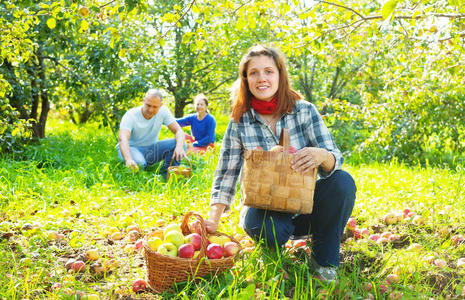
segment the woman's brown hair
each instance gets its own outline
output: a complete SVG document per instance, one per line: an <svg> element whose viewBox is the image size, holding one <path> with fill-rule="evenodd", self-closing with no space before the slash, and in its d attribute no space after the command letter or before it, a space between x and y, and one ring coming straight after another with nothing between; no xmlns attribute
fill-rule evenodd
<svg viewBox="0 0 465 300"><path fill-rule="evenodd" d="M277 92L276 92L278 104L276 114L282 114L291 112L295 104L296 100L304 98L301 94L291 88L289 81L289 76L286 68L284 56L276 49L271 47L267 47L260 45L251 47L243 57L239 65L239 76L237 80L239 85L238 90L233 91L233 101L232 118L238 123L244 113L251 108L251 100L253 95L251 93L247 81L247 72L248 64L253 57L262 56L262 55L267 56L273 59L279 71L279 84Z"/></svg>

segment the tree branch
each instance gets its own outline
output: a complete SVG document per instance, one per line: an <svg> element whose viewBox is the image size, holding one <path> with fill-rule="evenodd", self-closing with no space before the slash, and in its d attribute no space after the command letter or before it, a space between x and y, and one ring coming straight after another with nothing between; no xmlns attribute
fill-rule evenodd
<svg viewBox="0 0 465 300"><path fill-rule="evenodd" d="M175 24L182 20L192 8L196 0L192 0L187 9L174 23ZM164 38L172 29L168 29L163 35L158 38L158 40L160 40Z"/></svg>

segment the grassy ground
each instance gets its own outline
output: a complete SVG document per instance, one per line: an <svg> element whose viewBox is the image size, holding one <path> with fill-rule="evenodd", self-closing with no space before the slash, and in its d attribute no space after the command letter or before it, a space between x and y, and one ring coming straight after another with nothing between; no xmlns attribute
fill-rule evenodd
<svg viewBox="0 0 465 300"><path fill-rule="evenodd" d="M210 299L291 298L295 299L330 298L362 299L370 297L382 299L402 294L402 299L440 299L464 297L465 267L457 265L458 258L465 257L465 242L455 240L457 235L465 235L464 215L465 209L464 177L463 165L454 170L429 167L407 167L394 161L388 164L345 165L345 169L353 175L358 186L357 198L353 216L357 223L357 230L368 229L370 235L379 234L387 239L382 242L375 242L365 237L355 239L352 231L344 233L338 284L325 284L314 278L307 262L308 247L292 243L277 254L255 247L247 248L234 268L218 276L207 277L199 281L179 284L174 292L158 295L148 292L136 294L132 291L132 280L147 276L142 253L127 254L123 247L129 243L125 230L129 224L137 224L147 233L167 223L180 223L184 214L192 210L206 216L213 173L216 165L218 152L201 157L193 157L194 172L191 179L166 182L152 170L132 173L116 160L115 139L109 132L92 125L79 127L53 119L47 128L51 135L39 145L28 148L27 160L19 161L8 158L0 159L0 278L0 299L53 298L72 299L79 295L121 299L183 298L188 299L205 298ZM118 265L101 277L89 272L81 273L66 272L65 264L68 259L83 257L90 248L97 249L100 255L116 261ZM236 201L235 206L220 226L220 231L233 235L244 235L238 224L240 204ZM407 208L419 216L403 218L394 224L386 225L383 217L390 212L401 213ZM126 236L121 240L115 241L106 237L111 227L116 227ZM47 234L53 230L65 236L61 241L50 241ZM246 249L249 242L245 237L242 241ZM399 279L392 283L386 282L386 278ZM162 131L163 136L171 136L167 131ZM389 240L389 233L395 237Z"/></svg>

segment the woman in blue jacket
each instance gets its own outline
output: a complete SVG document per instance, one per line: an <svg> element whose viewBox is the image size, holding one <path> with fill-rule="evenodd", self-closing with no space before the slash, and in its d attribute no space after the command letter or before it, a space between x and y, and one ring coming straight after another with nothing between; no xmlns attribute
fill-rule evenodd
<svg viewBox="0 0 465 300"><path fill-rule="evenodd" d="M204 94L200 94L194 97L194 105L196 112L185 117L176 120L181 127L191 126L191 132L192 136L186 134L186 140L192 144L193 148L189 149L194 152L204 152L210 148L214 148L215 137L216 121L212 115L208 113L208 100Z"/></svg>

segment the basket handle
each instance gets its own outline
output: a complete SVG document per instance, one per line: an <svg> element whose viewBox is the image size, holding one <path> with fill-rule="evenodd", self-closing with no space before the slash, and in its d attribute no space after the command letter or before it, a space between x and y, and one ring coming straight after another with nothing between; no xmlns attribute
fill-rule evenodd
<svg viewBox="0 0 465 300"><path fill-rule="evenodd" d="M195 212L191 211L189 211L185 215L181 225L181 229L183 234L186 235L192 233L189 228L189 225L188 227L190 217L193 216L198 219L200 223L201 235L201 246L199 254L196 259L200 259L206 256L207 240L207 232L205 222L201 215Z"/></svg>
<svg viewBox="0 0 465 300"><path fill-rule="evenodd" d="M187 161L191 169L192 169L192 165L191 162L187 156L184 156L184 157ZM169 166L170 167L171 167L174 160L174 155L171 159Z"/></svg>
<svg viewBox="0 0 465 300"><path fill-rule="evenodd" d="M283 146L283 153L288 154L289 154L290 139L289 130L285 128L282 128L280 136L280 140L279 145Z"/></svg>

